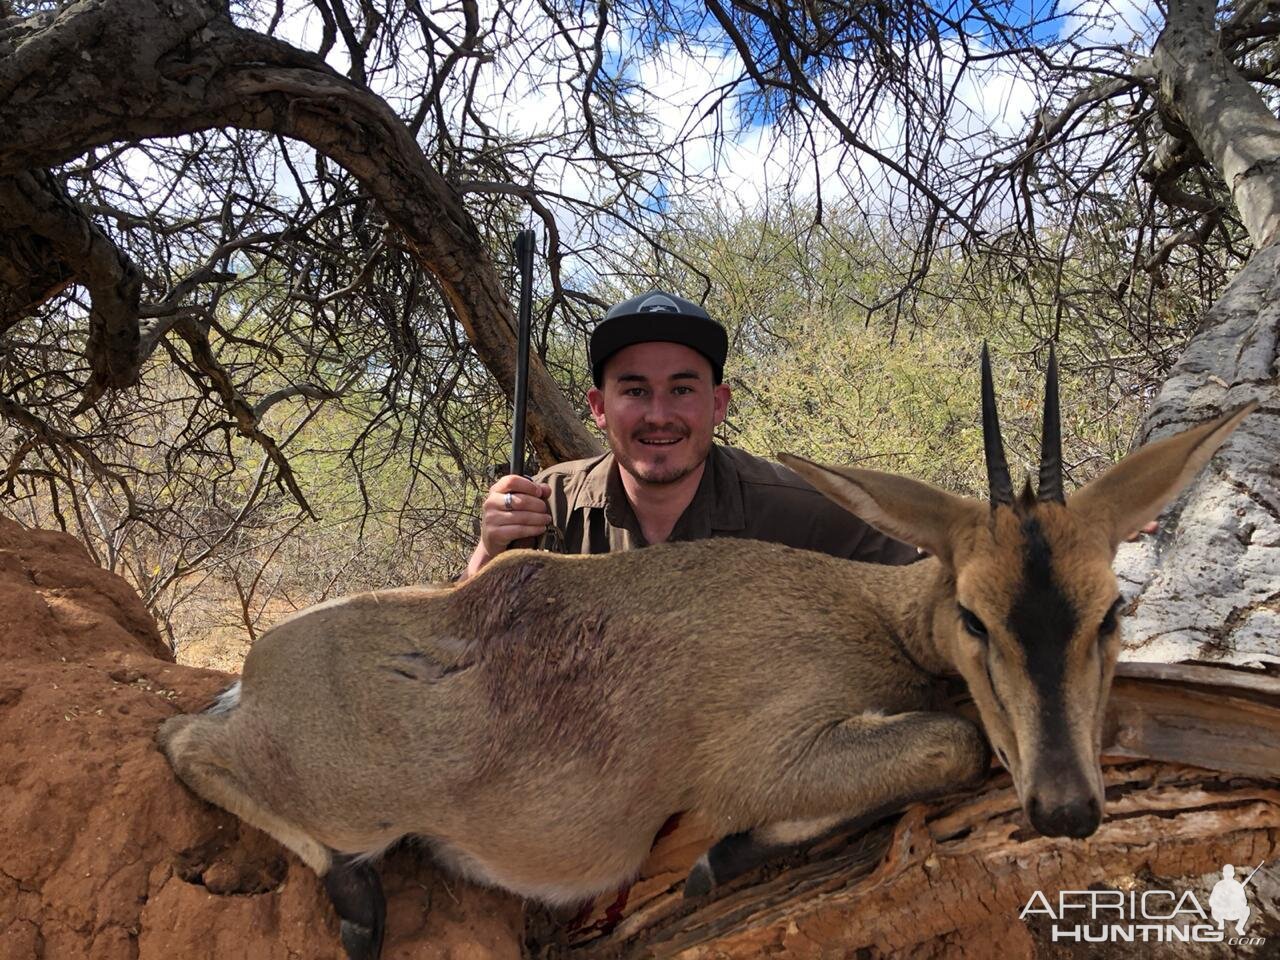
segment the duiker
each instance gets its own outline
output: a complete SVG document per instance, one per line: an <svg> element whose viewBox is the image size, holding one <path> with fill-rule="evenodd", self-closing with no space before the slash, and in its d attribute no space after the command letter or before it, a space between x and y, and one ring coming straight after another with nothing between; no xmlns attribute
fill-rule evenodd
<svg viewBox="0 0 1280 960"><path fill-rule="evenodd" d="M812 837L860 815L978 782L989 764L986 737L967 719L932 709L933 678L958 671L968 683L985 728L1036 830L1051 836L1088 837L1101 819L1100 728L1118 649L1118 589L1110 567L1118 543L1156 515L1205 463L1254 405L1143 448L1067 499L1062 482L1055 371L1051 360L1038 493L1014 494L1001 442L987 357L984 350L983 416L991 500L979 503L900 476L783 458L816 487L877 527L932 554L905 568L867 565L765 543L729 540L659 545L629 553L584 558L512 551L460 586L419 586L357 595L303 610L266 633L252 648L239 683L206 713L170 718L158 738L175 771L196 793L277 838L325 879L349 957L370 960L381 952L385 906L371 859L407 834L425 838L443 863L471 879L554 904L578 901L617 887L634 875L662 824L676 811L699 811L724 838L696 866L685 889L699 894L755 862L770 848Z"/></svg>

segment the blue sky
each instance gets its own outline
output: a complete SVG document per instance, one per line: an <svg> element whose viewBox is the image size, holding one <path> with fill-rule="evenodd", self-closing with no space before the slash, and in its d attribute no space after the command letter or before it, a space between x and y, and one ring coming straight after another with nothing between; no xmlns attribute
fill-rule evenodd
<svg viewBox="0 0 1280 960"><path fill-rule="evenodd" d="M780 200L806 202L821 188L825 204L855 203L889 218L895 211L894 178L874 161L847 149L827 124L819 125L813 143L776 121L750 82L708 114L718 89L741 78L745 67L717 24L699 4L678 0L669 8L686 33L682 44L660 29L616 26L607 35L604 69L629 81L626 104L647 117L654 145L671 157L678 141L690 180L682 180L671 170L649 182L659 208L677 199L749 209ZM571 137L577 122L573 95L549 80L551 55L563 54L567 46L531 0L504 7L530 33L523 47L499 47L482 74L475 102L489 123L515 137ZM1025 131L1028 118L1041 106L1040 93L1030 80L1001 67L974 68L957 80L960 45L952 30L948 49L955 55L941 66L946 81L956 83L960 105L947 125L949 135L1013 139ZM1116 15L1094 26L1089 40L1105 42L1151 30L1143 0L1083 0L1072 7L1056 7L1033 0L1012 0L1006 18L1014 30L1038 23L1031 36L1046 43L1111 9ZM606 203L617 188L605 169L586 156L554 157L549 149L538 167L539 184L582 200ZM903 123L894 102L888 98L862 122L859 132L891 157L902 154ZM377 76L374 87L396 106L421 89L423 63L406 44L397 71ZM293 0L278 33L299 47L317 50L323 25L312 4ZM591 238L609 232L608 218L589 219L569 202L551 202L563 235L591 249ZM995 37L967 3L955 3L948 13L968 28L970 51L992 47ZM855 82L856 60L811 70L811 81L834 91ZM458 18L456 6L429 11L443 28ZM341 42L328 55L334 68L346 70ZM147 175L149 163L140 155L133 163L139 176ZM587 44L595 27L588 21L577 42ZM280 194L287 199L293 191L288 178L280 178ZM751 35L751 43L769 42L759 27ZM481 10L485 22L492 15L491 0ZM168 174L157 170L155 180L163 182Z"/></svg>

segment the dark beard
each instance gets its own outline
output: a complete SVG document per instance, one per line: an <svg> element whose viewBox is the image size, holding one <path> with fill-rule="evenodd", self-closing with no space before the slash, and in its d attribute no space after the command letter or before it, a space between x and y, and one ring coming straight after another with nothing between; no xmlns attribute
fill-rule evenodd
<svg viewBox="0 0 1280 960"><path fill-rule="evenodd" d="M620 447L615 447L615 454L620 466L637 479L647 484L664 485L677 482L690 474L704 464L710 453L710 441L708 441L700 456L696 456L692 461L683 466L662 464L652 467L640 467L628 457L617 452Z"/></svg>

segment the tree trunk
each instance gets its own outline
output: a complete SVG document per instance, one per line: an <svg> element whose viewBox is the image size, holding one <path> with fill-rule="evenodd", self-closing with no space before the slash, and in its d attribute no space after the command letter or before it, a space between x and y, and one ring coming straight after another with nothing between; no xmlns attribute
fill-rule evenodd
<svg viewBox="0 0 1280 960"><path fill-rule="evenodd" d="M1261 249L1275 241L1280 233L1280 122L1257 91L1224 55L1215 22L1216 5L1210 0L1171 0L1166 25L1155 46L1152 59L1159 78L1161 107L1172 119L1184 126L1191 139L1224 179L1256 249Z"/></svg>
<svg viewBox="0 0 1280 960"><path fill-rule="evenodd" d="M72 275L90 292L92 307L87 352L93 368L92 381L98 393L108 387L124 387L136 382L144 358L140 349L139 306L143 277L128 257L96 226L47 171L37 170L0 178L0 215L4 220L6 247L0 247L0 260L16 261L29 236L48 246L52 256L45 264L49 274L37 280L38 286L53 293L66 285L57 283L58 276ZM22 314L9 314L14 321ZM0 316L0 329L6 321Z"/></svg>
<svg viewBox="0 0 1280 960"><path fill-rule="evenodd" d="M1122 545L1116 565L1128 603L1125 624L1125 657L1172 662L1193 659L1235 663L1280 662L1280 430L1280 384L1277 356L1280 345L1280 243L1259 251L1209 311L1150 408L1142 434L1142 443L1158 438L1256 398L1261 403L1186 492L1163 516L1159 533L1145 542Z"/></svg>
<svg viewBox="0 0 1280 960"><path fill-rule="evenodd" d="M1213 4L1207 0L1174 0L1151 59L1159 76L1162 109L1222 175L1255 246L1254 256L1208 312L1150 408L1139 439L1143 444L1256 398L1261 404L1161 520L1161 530L1151 541L1122 546L1116 565L1129 601L1125 626L1126 657L1164 661L1196 659L1235 663L1280 662L1280 413L1280 243L1280 123L1257 91L1222 54Z"/></svg>

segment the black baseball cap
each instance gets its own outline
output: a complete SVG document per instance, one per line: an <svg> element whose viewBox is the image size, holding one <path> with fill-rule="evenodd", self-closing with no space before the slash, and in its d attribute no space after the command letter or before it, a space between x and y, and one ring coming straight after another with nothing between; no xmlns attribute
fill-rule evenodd
<svg viewBox="0 0 1280 960"><path fill-rule="evenodd" d="M641 295L619 303L610 308L591 334L589 350L593 381L597 387L601 386L604 365L608 358L625 347L642 342L674 342L690 347L705 356L711 364L715 383L721 383L728 346L727 332L701 306L689 300L654 288Z"/></svg>

